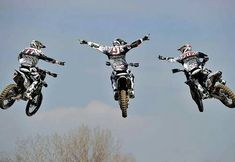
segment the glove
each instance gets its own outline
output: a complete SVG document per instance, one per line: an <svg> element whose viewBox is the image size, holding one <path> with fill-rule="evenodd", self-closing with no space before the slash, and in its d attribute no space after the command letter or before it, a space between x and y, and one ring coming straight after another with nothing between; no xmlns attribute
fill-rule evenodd
<svg viewBox="0 0 235 162"><path fill-rule="evenodd" d="M166 60L167 58L163 56L159 55L158 58L160 60Z"/></svg>
<svg viewBox="0 0 235 162"><path fill-rule="evenodd" d="M57 64L63 66L65 65L65 62L57 61L56 62Z"/></svg>
<svg viewBox="0 0 235 162"><path fill-rule="evenodd" d="M150 34L147 35L142 38L143 41L150 40L149 37Z"/></svg>
<svg viewBox="0 0 235 162"><path fill-rule="evenodd" d="M53 77L57 77L57 75L58 74L54 73L48 71L47 73L51 76Z"/></svg>
<svg viewBox="0 0 235 162"><path fill-rule="evenodd" d="M134 63L134 67L139 67L139 63Z"/></svg>
<svg viewBox="0 0 235 162"><path fill-rule="evenodd" d="M79 40L80 42L80 44L87 44L89 43L85 40Z"/></svg>
<svg viewBox="0 0 235 162"><path fill-rule="evenodd" d="M55 73L51 73L51 77L52 76L56 78L57 76L57 74Z"/></svg>

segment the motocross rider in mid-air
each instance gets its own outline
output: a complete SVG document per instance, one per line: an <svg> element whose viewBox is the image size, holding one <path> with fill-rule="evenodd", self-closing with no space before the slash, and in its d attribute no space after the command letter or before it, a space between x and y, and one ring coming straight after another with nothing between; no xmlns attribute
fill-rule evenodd
<svg viewBox="0 0 235 162"><path fill-rule="evenodd" d="M198 52L192 51L192 46L189 44L185 44L178 49L181 53L181 55L180 56L175 58L171 57L166 57L159 55L158 59L159 58L161 60L166 60L170 62L177 62L181 63L184 67L184 69L188 72L189 76L190 77L195 81L195 85L196 83L198 89L201 93L202 94L202 98L207 98L208 96L204 89L206 85L209 89L211 85L211 81L212 77L222 72L219 71L212 73L211 72L209 76L208 73L207 73L203 71L203 67L205 64L209 59L208 55L205 54L201 52ZM203 82L205 82L205 80L203 80L203 78L207 78L206 80L206 84L204 86ZM203 76L208 75L208 77L206 77Z"/></svg>
<svg viewBox="0 0 235 162"><path fill-rule="evenodd" d="M18 60L21 66L20 66L19 70L29 77L32 81L30 85L26 90L25 95L29 100L32 100L32 96L31 95L33 91L37 88L37 84L39 83L40 76L38 72L38 68L36 66L39 60L40 59L51 63L54 64L64 65L65 63L66 62L61 62L54 59L46 56L41 50L41 48L45 48L47 47L40 42L41 41L36 40L32 40L31 44L30 42L30 47L28 47L22 50L19 55L18 58Z"/></svg>
<svg viewBox="0 0 235 162"><path fill-rule="evenodd" d="M80 40L80 44L87 44L91 47L98 50L108 56L108 59L112 61L115 61L115 59L123 59L124 62L126 62L126 56L127 52L133 48L137 47L144 41L149 40L149 35L147 35L142 38L135 41L130 44L119 38L114 40L112 44L114 45L112 46L105 46L98 44L94 42L84 40ZM114 93L114 99L117 100L118 96L116 84L116 79L115 74L113 71L111 76L111 78L110 76L112 86ZM130 98L134 98L135 97L134 92L134 75L130 72L132 71L128 70L131 78L131 91Z"/></svg>

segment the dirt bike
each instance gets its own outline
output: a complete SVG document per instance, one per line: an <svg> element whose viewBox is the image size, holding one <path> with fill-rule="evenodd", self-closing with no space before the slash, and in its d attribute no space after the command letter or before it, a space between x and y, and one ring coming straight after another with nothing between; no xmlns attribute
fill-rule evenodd
<svg viewBox="0 0 235 162"><path fill-rule="evenodd" d="M37 68L40 78L35 90L32 93L32 100L29 100L25 95L26 88L25 87L29 86L32 82L32 78L21 71L19 70L15 70L15 72L13 76L13 80L14 80L16 84L10 84L4 88L4 89L0 95L0 108L4 109L8 109L9 108L13 105L16 100L19 100L28 101L26 106L26 110L25 111L27 116L31 116L35 114L39 109L41 105L43 98L42 92L41 91L43 86L47 88L47 84L44 80L47 74L54 77L58 77L56 73L51 73L50 71L44 70Z"/></svg>
<svg viewBox="0 0 235 162"><path fill-rule="evenodd" d="M199 82L203 87L205 91L203 93L207 94L207 97L204 98L202 92L200 91L199 91L198 87L195 83L195 81L185 69L184 70L178 69L172 69L172 72L175 73L180 72L184 72L185 75L187 80L185 83L189 86L191 95L193 99L196 103L200 112L203 112L204 110L203 106L203 102L202 102L204 99L213 98L220 100L224 105L230 108L235 108L235 95L231 89L225 85L225 81L223 80L222 79L222 72L220 72L220 71L211 77L208 78L209 74L211 74L211 71L207 69L203 69L202 67L201 72L202 73L198 73L201 80L201 84L199 80ZM211 85L208 87L206 83L207 79L210 79Z"/></svg>
<svg viewBox="0 0 235 162"><path fill-rule="evenodd" d="M125 118L127 117L127 112L129 101L130 98L134 98L131 95L131 84L132 84L131 80L131 76L128 66L134 67L138 67L139 65L139 63L130 63L128 64L125 60L121 59L117 59L112 62L106 62L107 67L108 66L112 66L113 72L115 76L115 82L117 89L117 95L115 98L119 103L120 108L122 112L122 117Z"/></svg>

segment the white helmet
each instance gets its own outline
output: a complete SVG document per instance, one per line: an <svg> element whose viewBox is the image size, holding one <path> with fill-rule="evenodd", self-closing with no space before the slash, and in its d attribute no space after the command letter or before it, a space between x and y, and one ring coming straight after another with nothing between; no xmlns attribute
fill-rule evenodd
<svg viewBox="0 0 235 162"><path fill-rule="evenodd" d="M46 48L47 47L40 42L41 41L36 40L32 40L31 44L30 42L30 47L33 48L35 48L39 50L42 48Z"/></svg>
<svg viewBox="0 0 235 162"><path fill-rule="evenodd" d="M182 46L178 49L176 50L182 51L180 52L184 53L188 51L192 51L192 46L190 44L186 44Z"/></svg>

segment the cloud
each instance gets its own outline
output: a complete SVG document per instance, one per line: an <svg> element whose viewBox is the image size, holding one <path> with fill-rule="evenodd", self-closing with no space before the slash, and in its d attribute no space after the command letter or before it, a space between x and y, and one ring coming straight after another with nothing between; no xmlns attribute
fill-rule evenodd
<svg viewBox="0 0 235 162"><path fill-rule="evenodd" d="M91 127L99 127L111 130L118 138L123 139L129 139L141 130L143 130L147 126L151 119L152 118L142 116L134 115L129 114L127 118L122 118L120 109L117 107L112 107L99 101L91 101L87 106L83 108L75 107L60 108L54 109L50 111L43 112L36 116L33 125L37 127L38 130L44 130L45 133L51 132L65 132L72 129L78 127L83 124L87 125Z"/></svg>

